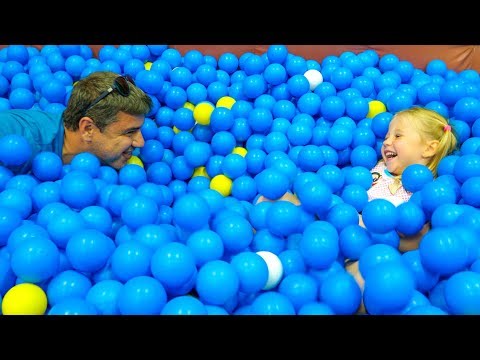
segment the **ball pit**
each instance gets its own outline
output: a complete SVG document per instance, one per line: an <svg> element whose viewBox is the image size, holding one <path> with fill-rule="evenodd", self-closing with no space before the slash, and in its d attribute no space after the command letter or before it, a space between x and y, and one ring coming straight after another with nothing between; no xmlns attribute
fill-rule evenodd
<svg viewBox="0 0 480 360"><path fill-rule="evenodd" d="M108 70L131 75L155 103L141 130L145 143L118 173L87 152L76 155L67 166L55 153L43 152L31 159L32 148L19 133L0 137L0 297L2 314L61 315L78 314L97 315L309 315L354 315L362 304L369 314L436 315L480 315L480 245L476 239L480 226L480 88L478 72L471 70L455 73L440 59L432 59L423 70L393 54L378 55L375 51L349 52L314 60L292 54L285 45L270 45L264 55L245 53L240 56L226 52L216 58L193 49L184 54L166 45L102 46L96 59L88 46L44 46L41 51L31 52L29 46L11 45L0 50L0 108L63 111L74 83L96 70ZM371 186L371 169L380 157L380 148L394 113L415 105L433 109L448 118L459 138L458 150L441 160L436 179L424 165L412 165L404 171L404 188L414 193L410 202L396 206L382 198L368 202L366 190ZM399 252L399 234L414 235L428 221L432 225L417 249ZM365 282L362 289L343 267L346 259L357 260ZM31 174L14 175L30 158ZM362 213L365 228L358 225L358 212ZM291 202L294 193L300 201Z"/></svg>

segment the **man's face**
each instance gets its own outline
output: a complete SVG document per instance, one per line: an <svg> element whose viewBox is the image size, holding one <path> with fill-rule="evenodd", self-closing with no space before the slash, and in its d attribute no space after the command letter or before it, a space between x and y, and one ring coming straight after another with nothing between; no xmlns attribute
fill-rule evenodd
<svg viewBox="0 0 480 360"><path fill-rule="evenodd" d="M117 121L105 127L103 131L94 131L90 152L96 155L104 165L110 166L118 170L125 165L132 155L134 148L140 148L144 146L144 139L141 133L140 129L144 122L144 116L133 116L119 111L117 117Z"/></svg>

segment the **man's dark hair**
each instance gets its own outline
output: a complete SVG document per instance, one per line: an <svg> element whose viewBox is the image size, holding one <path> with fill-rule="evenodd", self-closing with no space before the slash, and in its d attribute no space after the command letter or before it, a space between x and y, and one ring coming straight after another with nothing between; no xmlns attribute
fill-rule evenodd
<svg viewBox="0 0 480 360"><path fill-rule="evenodd" d="M116 121L117 112L124 112L130 115L146 115L151 111L153 104L151 98L139 88L129 82L130 92L128 96L123 96L116 91L114 91L96 104L85 113L87 108L100 94L108 89L119 75L113 72L103 71L90 73L90 75L78 81L74 86L66 108L63 113L63 120L66 128L73 131L79 130L79 121L82 116L87 116L92 118L95 124L101 131L110 124Z"/></svg>

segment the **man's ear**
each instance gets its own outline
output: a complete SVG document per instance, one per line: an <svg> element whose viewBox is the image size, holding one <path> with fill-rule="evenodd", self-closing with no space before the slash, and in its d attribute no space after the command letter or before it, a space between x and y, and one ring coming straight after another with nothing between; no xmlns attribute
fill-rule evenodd
<svg viewBox="0 0 480 360"><path fill-rule="evenodd" d="M422 155L425 158L430 158L436 154L439 145L439 141L437 140L429 140L431 141L427 141L426 146Z"/></svg>
<svg viewBox="0 0 480 360"><path fill-rule="evenodd" d="M95 126L92 119L88 117L82 117L79 121L79 131L81 136L83 140L87 142L91 142L93 137L93 132L95 128Z"/></svg>

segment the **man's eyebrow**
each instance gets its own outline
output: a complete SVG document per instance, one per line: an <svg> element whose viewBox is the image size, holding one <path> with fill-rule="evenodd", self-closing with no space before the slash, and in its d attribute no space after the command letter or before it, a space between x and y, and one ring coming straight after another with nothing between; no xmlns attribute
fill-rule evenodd
<svg viewBox="0 0 480 360"><path fill-rule="evenodd" d="M129 133L127 132L137 131L141 129L141 127L131 127L133 128L128 128L123 131L123 133Z"/></svg>

